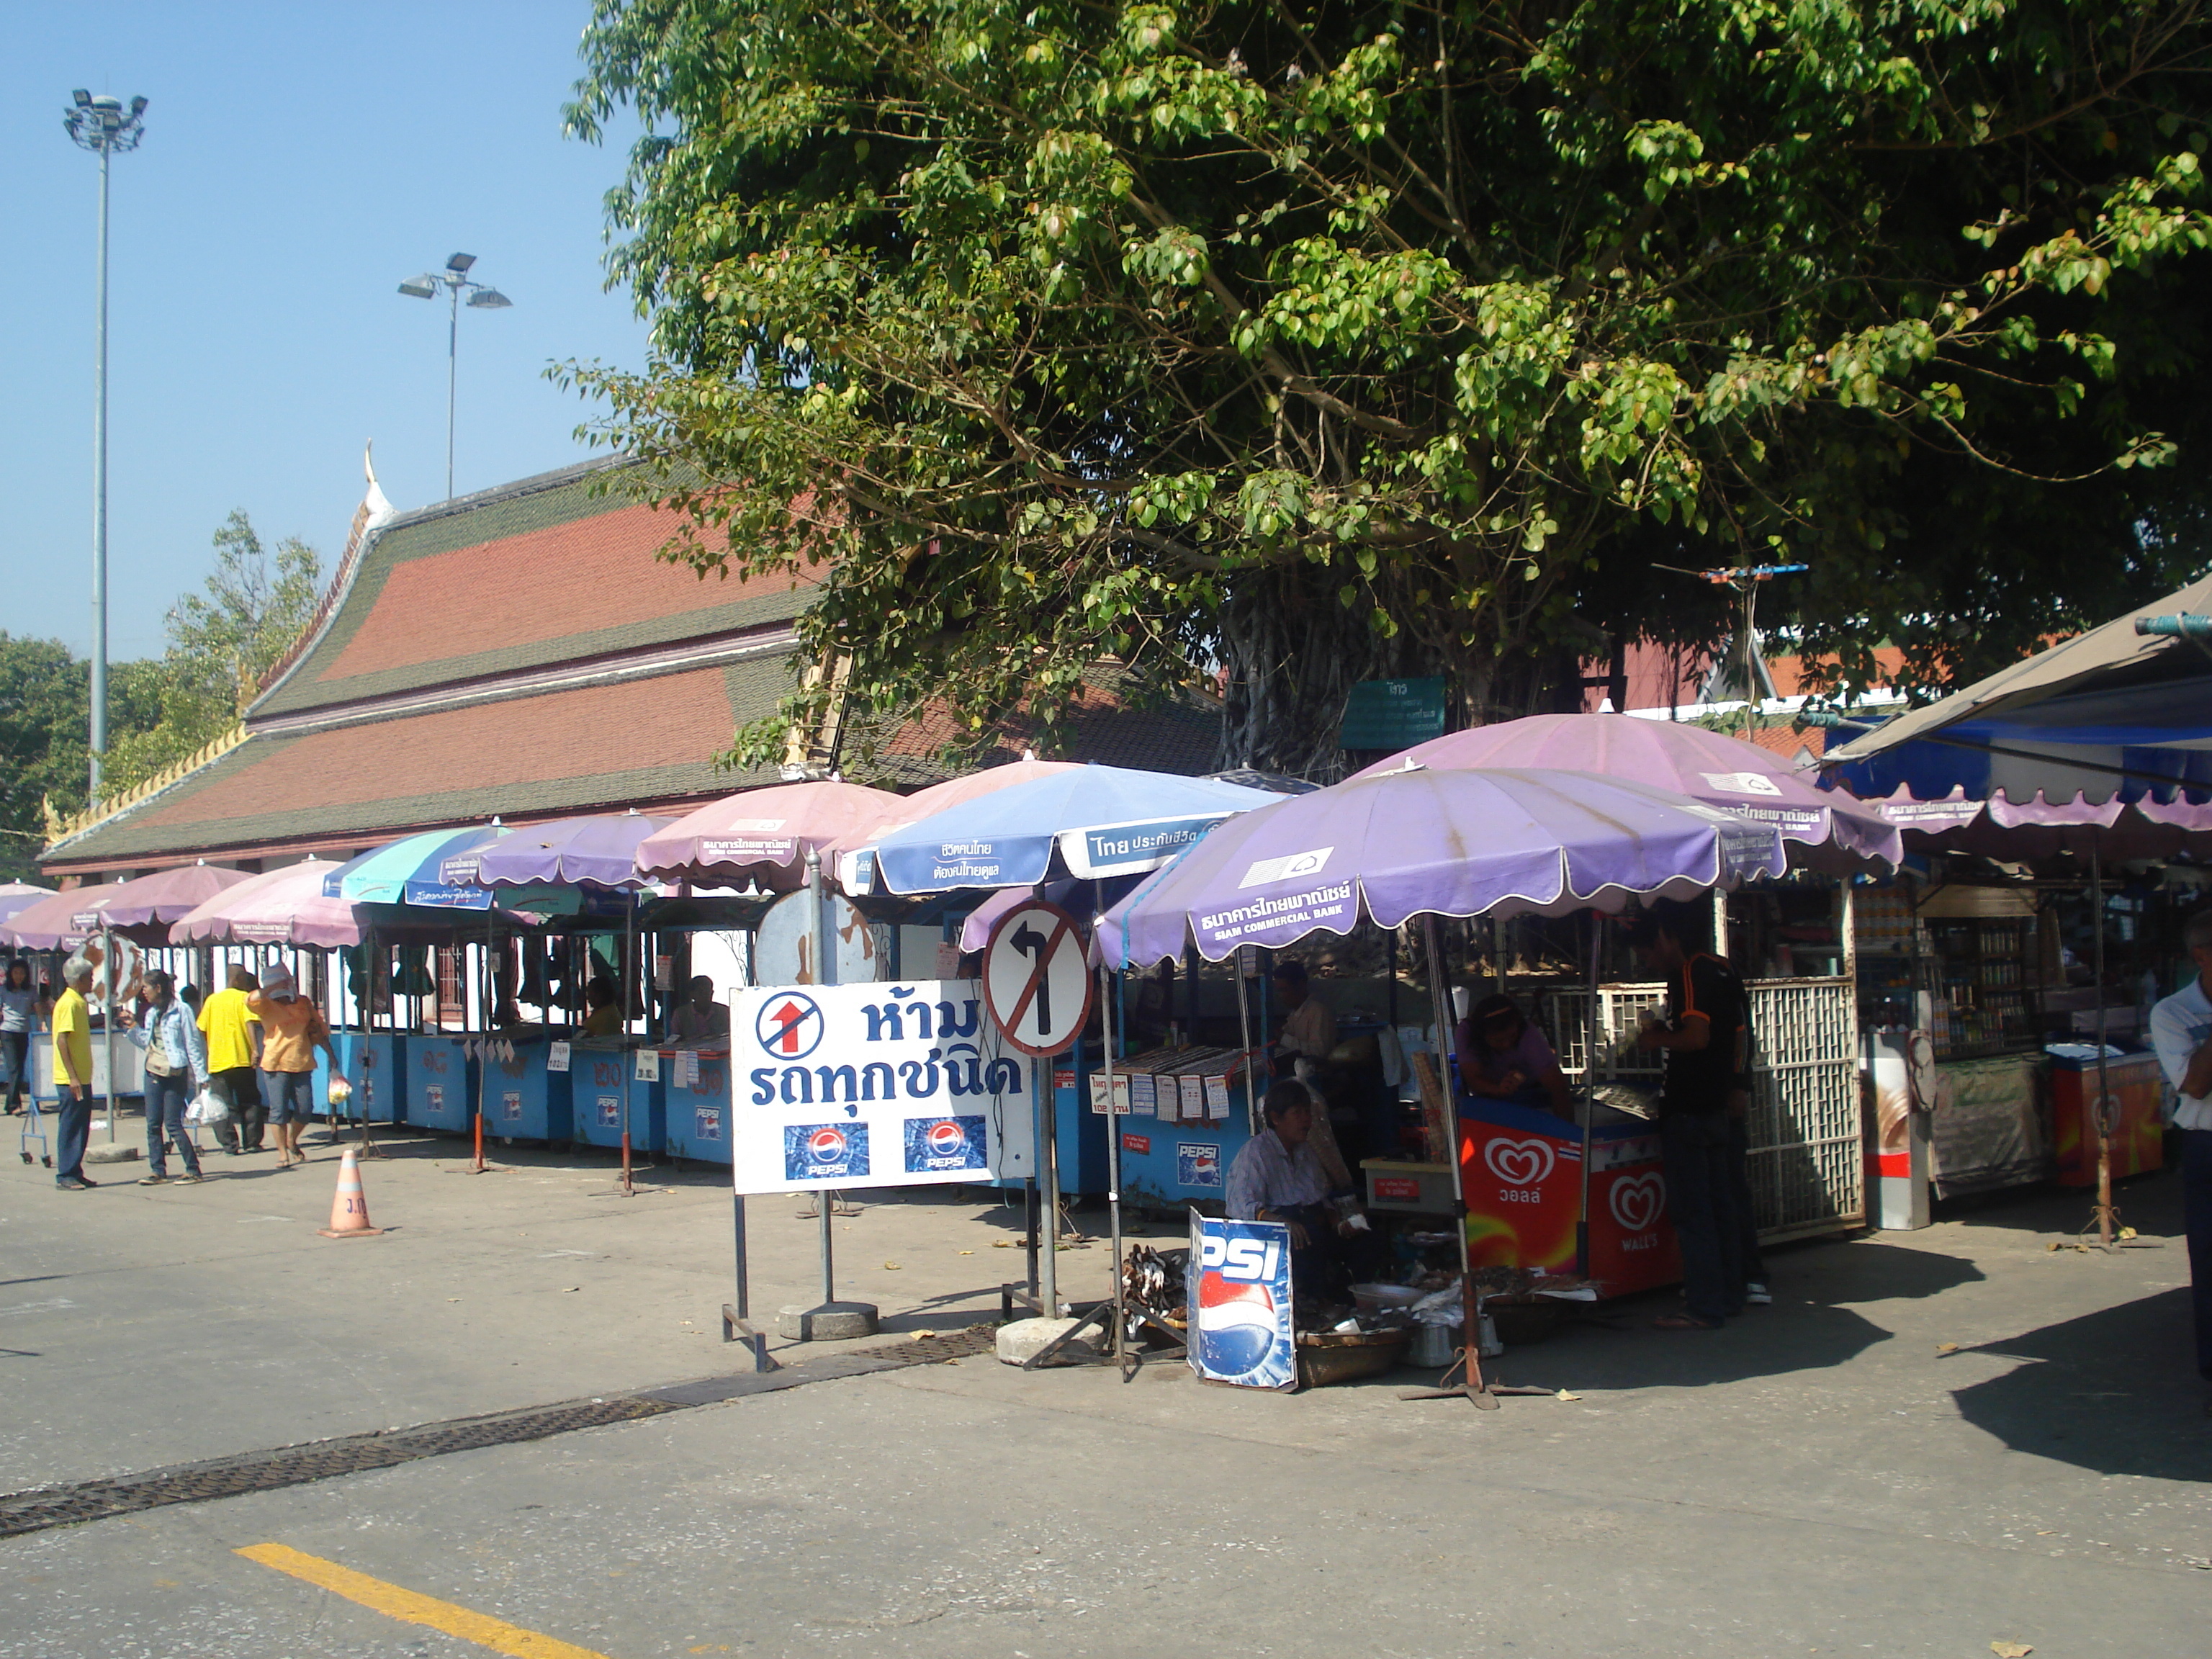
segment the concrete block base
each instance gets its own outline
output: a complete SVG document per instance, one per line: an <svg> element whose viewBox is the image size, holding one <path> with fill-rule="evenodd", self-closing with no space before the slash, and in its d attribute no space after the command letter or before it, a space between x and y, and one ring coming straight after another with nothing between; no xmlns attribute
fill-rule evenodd
<svg viewBox="0 0 2212 1659"><path fill-rule="evenodd" d="M83 1160L87 1164L125 1163L139 1160L142 1152L141 1147L134 1142L119 1141L113 1143L97 1143L88 1146Z"/></svg>
<svg viewBox="0 0 2212 1659"><path fill-rule="evenodd" d="M1051 1319L1038 1317L1014 1321L1000 1327L996 1334L996 1354L1002 1363L1022 1365L1077 1323L1073 1318ZM1060 1350L1055 1359L1063 1357L1072 1361L1092 1359L1099 1352L1094 1342L1095 1329L1085 1333Z"/></svg>
<svg viewBox="0 0 2212 1659"><path fill-rule="evenodd" d="M814 1306L789 1305L778 1309L776 1322L777 1334L786 1340L800 1341L849 1340L874 1334L878 1328L878 1310L872 1304L839 1301Z"/></svg>

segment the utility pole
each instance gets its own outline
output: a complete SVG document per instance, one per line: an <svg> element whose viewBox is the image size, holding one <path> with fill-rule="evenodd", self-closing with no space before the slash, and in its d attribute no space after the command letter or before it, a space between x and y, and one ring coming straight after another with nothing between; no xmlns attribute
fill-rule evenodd
<svg viewBox="0 0 2212 1659"><path fill-rule="evenodd" d="M454 498L454 444L457 384L458 314L464 289L468 291L467 304L472 308L492 309L510 307L512 301L495 288L467 280L467 274L476 261L475 255L457 252L450 257L443 271L423 273L398 284L398 292L411 298L432 299L442 286L449 297L449 356L446 500Z"/></svg>
<svg viewBox="0 0 2212 1659"><path fill-rule="evenodd" d="M127 108L112 94L94 97L81 88L72 94L72 106L64 112L64 127L73 142L99 157L99 179L95 331L95 398L94 451L94 551L92 584L94 632L90 677L88 806L97 807L101 798L103 759L106 741L107 641L107 465L109 222L111 160L114 155L135 149L143 139L146 97L134 97Z"/></svg>

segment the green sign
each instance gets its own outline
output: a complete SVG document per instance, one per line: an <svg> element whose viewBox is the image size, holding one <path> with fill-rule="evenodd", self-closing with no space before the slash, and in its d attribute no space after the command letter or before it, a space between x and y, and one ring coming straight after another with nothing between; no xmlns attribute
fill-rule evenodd
<svg viewBox="0 0 2212 1659"><path fill-rule="evenodd" d="M1396 750L1443 735L1446 728L1445 688L1442 677L1361 683L1352 687L1341 722L1340 744L1343 749Z"/></svg>

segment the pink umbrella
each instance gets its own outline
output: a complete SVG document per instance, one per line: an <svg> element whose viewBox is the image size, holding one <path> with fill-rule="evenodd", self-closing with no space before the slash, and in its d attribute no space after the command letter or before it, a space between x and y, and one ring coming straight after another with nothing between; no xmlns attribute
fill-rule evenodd
<svg viewBox="0 0 2212 1659"><path fill-rule="evenodd" d="M16 945L41 949L77 945L108 929L146 943L166 943L168 926L215 895L249 878L246 872L202 863L176 866L122 883L81 888L55 895L21 911L3 929Z"/></svg>
<svg viewBox="0 0 2212 1659"><path fill-rule="evenodd" d="M327 861L311 860L252 877L223 890L172 925L167 941L172 944L236 944L349 946L360 944L363 930L354 904L323 895L324 880L335 866Z"/></svg>
<svg viewBox="0 0 2212 1659"><path fill-rule="evenodd" d="M1361 779L1401 769L1411 762L1435 769L1548 769L1644 784L1773 826L1789 843L1834 851L1812 861L1794 852L1790 861L1847 866L1869 860L1897 865L1902 859L1901 836L1875 808L1841 791L1825 790L1772 752L1739 738L1685 723L1612 714L1537 715L1455 732L1423 743L1354 775Z"/></svg>
<svg viewBox="0 0 2212 1659"><path fill-rule="evenodd" d="M736 887L752 880L775 890L790 890L803 884L805 855L811 850L825 854L867 840L907 814L907 802L889 792L833 781L801 782L745 792L703 806L638 843L635 862L640 875Z"/></svg>

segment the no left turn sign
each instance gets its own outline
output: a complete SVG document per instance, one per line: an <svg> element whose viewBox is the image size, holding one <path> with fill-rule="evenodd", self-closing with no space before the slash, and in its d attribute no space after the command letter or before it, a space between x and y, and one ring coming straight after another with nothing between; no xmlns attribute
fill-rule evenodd
<svg viewBox="0 0 2212 1659"><path fill-rule="evenodd" d="M1008 1043L1034 1056L1052 1056L1069 1048L1085 1025L1091 1007L1092 983L1079 925L1066 911L1041 901L1030 901L1001 916L993 929L984 954L983 984L988 1012Z"/></svg>

